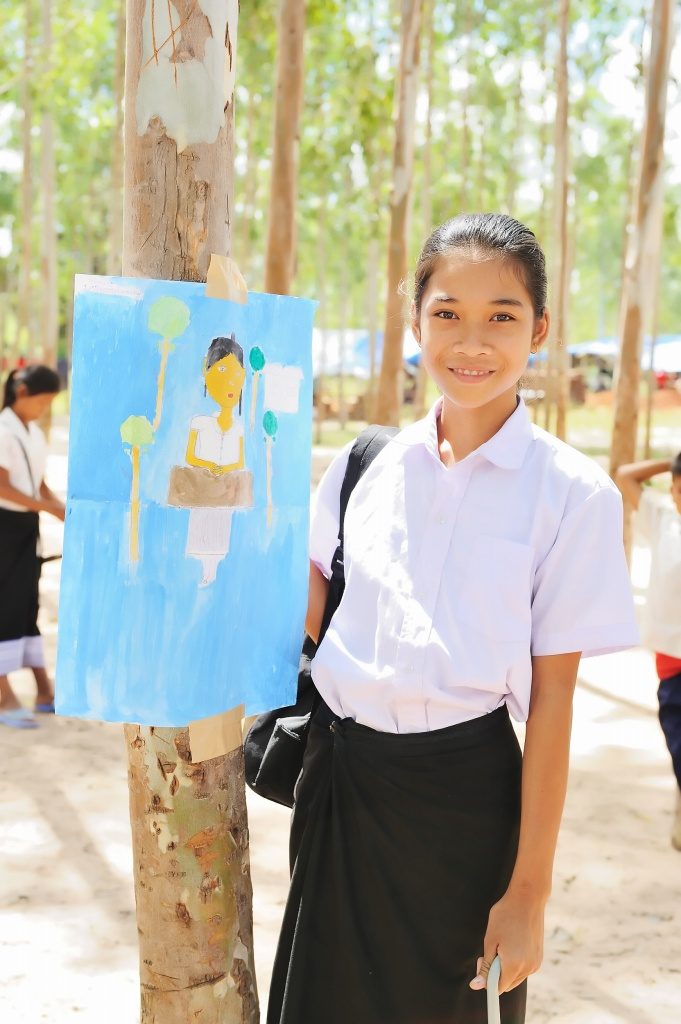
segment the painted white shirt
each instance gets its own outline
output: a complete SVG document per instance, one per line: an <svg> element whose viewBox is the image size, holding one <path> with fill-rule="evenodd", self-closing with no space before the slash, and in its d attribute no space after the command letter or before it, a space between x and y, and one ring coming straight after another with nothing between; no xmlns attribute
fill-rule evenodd
<svg viewBox="0 0 681 1024"><path fill-rule="evenodd" d="M44 476L47 456L47 446L44 434L36 424L32 422L26 427L12 409L8 407L0 411L0 466L8 471L10 485L27 495L34 496L38 492ZM28 511L27 509L12 502L0 500L0 508L16 511ZM30 472L26 460L27 455L30 465Z"/></svg>
<svg viewBox="0 0 681 1024"><path fill-rule="evenodd" d="M232 465L239 462L241 455L241 449L240 442L244 436L243 426L240 420L234 420L231 428L223 433L219 426L217 418L218 414L210 416L195 416L190 422L190 430L197 432L195 451L196 456L200 459L212 462L220 466Z"/></svg>
<svg viewBox="0 0 681 1024"><path fill-rule="evenodd" d="M670 496L647 488L642 493L636 517L636 528L649 543L651 552L651 565L645 612L642 625L643 643L653 651L681 659L681 518L674 505Z"/></svg>
<svg viewBox="0 0 681 1024"><path fill-rule="evenodd" d="M381 731L402 733L435 730L489 713L505 702L516 720L527 719L531 686L531 656L581 651L588 656L634 646L638 641L629 577L622 544L622 509L620 493L596 463L532 424L522 402L496 435L450 469L439 460L437 436L438 403L427 417L399 433L376 458L351 495L345 522L345 595L312 665L313 680L332 711ZM335 459L320 483L314 502L311 529L311 558L328 577L337 541L340 491L350 445Z"/></svg>

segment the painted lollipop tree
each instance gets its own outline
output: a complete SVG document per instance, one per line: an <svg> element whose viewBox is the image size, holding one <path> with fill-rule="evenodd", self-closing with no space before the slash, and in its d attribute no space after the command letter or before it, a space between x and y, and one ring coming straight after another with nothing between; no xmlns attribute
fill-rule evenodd
<svg viewBox="0 0 681 1024"><path fill-rule="evenodd" d="M132 476L130 506L129 550L131 563L135 565L139 560L140 480L140 458L142 450L152 444L154 440L154 431L152 425L145 416L129 416L122 424L120 430L121 438L124 445L128 446L132 465Z"/></svg>
<svg viewBox="0 0 681 1024"><path fill-rule="evenodd" d="M148 317L148 327L151 332L161 336L159 347L161 354L161 362L157 382L157 391L155 413L152 430L157 431L162 418L163 398L168 357L174 346L172 342L184 333L190 322L190 311L186 304L177 298L166 296L157 299L151 306Z"/></svg>
<svg viewBox="0 0 681 1024"><path fill-rule="evenodd" d="M266 436L266 476L267 498L267 522L268 528L271 527L273 512L272 485L272 449L278 430L278 419L274 412L268 410L263 417L263 425Z"/></svg>
<svg viewBox="0 0 681 1024"><path fill-rule="evenodd" d="M253 370L252 387L252 395L250 415L250 428L253 432L255 425L258 388L258 383L260 375L264 369L266 360L263 351L257 346L251 349L249 355L249 361L252 372Z"/></svg>

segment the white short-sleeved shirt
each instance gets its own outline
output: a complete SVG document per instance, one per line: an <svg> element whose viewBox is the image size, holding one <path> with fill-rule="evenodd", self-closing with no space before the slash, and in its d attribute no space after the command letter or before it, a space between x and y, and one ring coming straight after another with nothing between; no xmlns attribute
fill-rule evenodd
<svg viewBox="0 0 681 1024"><path fill-rule="evenodd" d="M36 497L44 476L47 453L47 446L44 434L35 423L24 424L9 406L0 411L0 467L8 471L10 485L28 496ZM16 511L29 511L24 507L9 501L0 500L0 508ZM26 460L30 463L30 471Z"/></svg>
<svg viewBox="0 0 681 1024"><path fill-rule="evenodd" d="M681 518L669 496L646 488L642 493L636 517L636 528L649 543L651 552L651 564L645 612L642 627L643 643L653 651L681 659Z"/></svg>
<svg viewBox="0 0 681 1024"><path fill-rule="evenodd" d="M531 657L579 651L591 656L632 646L639 642L629 578L622 542L622 507L619 491L596 463L532 424L522 402L496 435L467 457L447 469L439 458L437 432L438 403L427 417L397 434L371 465L351 495L346 516L344 560L346 583L345 595L313 662L313 680L332 711L381 731L402 733L434 730L489 713L506 701L515 719L527 719L531 686ZM350 445L335 459L320 483L312 509L311 558L328 577L337 541L340 491Z"/></svg>
<svg viewBox="0 0 681 1024"><path fill-rule="evenodd" d="M235 420L231 428L225 432L221 430L217 418L218 414L211 416L195 416L190 422L190 430L197 432L195 451L196 456L200 459L212 462L220 466L225 466L237 464L241 457L241 441L244 436L243 426L240 420Z"/></svg>

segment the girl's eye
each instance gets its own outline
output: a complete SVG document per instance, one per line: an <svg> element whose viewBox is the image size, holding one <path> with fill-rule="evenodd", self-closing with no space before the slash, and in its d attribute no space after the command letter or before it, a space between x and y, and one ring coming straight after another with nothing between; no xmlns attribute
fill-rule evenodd
<svg viewBox="0 0 681 1024"><path fill-rule="evenodd" d="M509 315L510 314L504 313L497 313L492 317L492 321L503 322L508 322L513 320L514 318ZM504 319L498 319L502 317Z"/></svg>
<svg viewBox="0 0 681 1024"><path fill-rule="evenodd" d="M458 319L454 311L450 310L440 310L435 313L436 317L448 320L454 319Z"/></svg>

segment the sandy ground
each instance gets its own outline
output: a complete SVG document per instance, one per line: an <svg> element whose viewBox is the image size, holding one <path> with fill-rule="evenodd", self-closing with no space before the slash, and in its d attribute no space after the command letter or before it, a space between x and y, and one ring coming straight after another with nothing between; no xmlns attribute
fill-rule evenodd
<svg viewBox="0 0 681 1024"><path fill-rule="evenodd" d="M668 757L656 719L654 666L650 654L641 650L583 662L576 696L571 783L558 852L554 891L547 916L545 965L532 985L528 1023L595 1024L664 1024L681 1020L681 856L669 844L674 788ZM40 729L28 734L0 727L0 864L0 1021L13 1024L78 1022L133 1024L138 1021L137 953L124 746L120 726L64 719L42 719ZM257 970L263 1008L286 889L287 812L258 798L249 799ZM53 563L45 568L42 622L50 659L54 664L59 567ZM65 429L57 426L49 481L62 491L65 483ZM60 548L60 525L45 522L46 553ZM27 704L33 699L31 677L23 672L15 677L17 690Z"/></svg>

